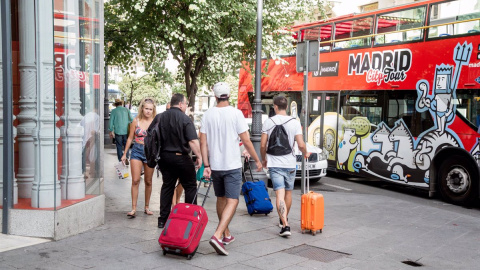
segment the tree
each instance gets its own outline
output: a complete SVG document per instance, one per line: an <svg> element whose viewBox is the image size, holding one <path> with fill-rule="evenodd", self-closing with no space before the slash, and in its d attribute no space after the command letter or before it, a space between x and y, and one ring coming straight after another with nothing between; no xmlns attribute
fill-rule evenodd
<svg viewBox="0 0 480 270"><path fill-rule="evenodd" d="M256 30L256 0L112 0L105 3L105 28L106 60L108 64L114 64L127 69L140 59L144 62L146 70L162 77L165 62L169 51L179 63L181 71L175 79L183 82L190 105L193 107L200 82L209 86L238 70L244 60L252 64L255 56ZM293 37L288 27L293 21L304 17L315 9L323 11L323 0L265 0L263 14L263 52L265 56L276 58L276 53L292 45Z"/></svg>
<svg viewBox="0 0 480 270"><path fill-rule="evenodd" d="M159 81L156 81L152 75L146 75L142 77L138 78L134 78L128 75L125 75L119 84L119 88L123 94L127 99L129 104L136 106L138 106L143 98L150 98L154 99L157 105L164 104L170 101L171 96L171 92L168 85L166 85Z"/></svg>

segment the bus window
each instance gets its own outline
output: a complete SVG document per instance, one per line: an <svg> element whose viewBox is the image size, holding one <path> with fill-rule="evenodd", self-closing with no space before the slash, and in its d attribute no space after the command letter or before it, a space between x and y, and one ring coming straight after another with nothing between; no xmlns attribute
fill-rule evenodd
<svg viewBox="0 0 480 270"><path fill-rule="evenodd" d="M319 28L321 28L320 33L320 52L326 52L330 51L331 47L332 33L332 24L327 24L329 25L323 25Z"/></svg>
<svg viewBox="0 0 480 270"><path fill-rule="evenodd" d="M434 126L434 122L432 116L428 111L421 113L417 112L415 108L415 104L417 97L417 93L414 91L394 91L388 93L387 124L391 128L393 128L398 120L402 119L414 137L418 136L423 132L429 129Z"/></svg>
<svg viewBox="0 0 480 270"><path fill-rule="evenodd" d="M472 33L480 33L480 20L476 20L472 21L453 24L447 24L462 21L469 20L471 19L480 18L480 4L472 4L472 0L458 0L456 1L452 1L431 5L430 14L430 25L435 27L430 27L428 33L428 38L435 38L454 35L458 35ZM437 27L434 26L440 24L446 24L448 25L441 25Z"/></svg>
<svg viewBox="0 0 480 270"><path fill-rule="evenodd" d="M381 102L377 94L361 95L351 95L346 92L347 95L342 96L342 102L341 113L345 120L351 120L356 117L366 117L369 121L372 127L371 130L373 132L381 121L382 115L382 109Z"/></svg>
<svg viewBox="0 0 480 270"><path fill-rule="evenodd" d="M377 34L386 33L382 35L376 35L375 40L375 44L384 44L418 40L423 40L423 30L412 30L403 32L389 33L392 32L416 28L423 26L425 21L425 14L426 6L418 7L391 13L383 14L377 17Z"/></svg>
<svg viewBox="0 0 480 270"><path fill-rule="evenodd" d="M453 101L456 106L457 113L462 115L465 118L473 125L474 125L477 132L479 131L480 123L480 95L477 90L467 89L457 89L457 98Z"/></svg>
<svg viewBox="0 0 480 270"><path fill-rule="evenodd" d="M302 41L310 40L311 41L316 41L319 39L320 31L320 27L317 26L317 27L303 29L303 39Z"/></svg>
<svg viewBox="0 0 480 270"><path fill-rule="evenodd" d="M371 38L367 37L361 38L363 36L372 34L373 24L373 17L366 17L353 20L335 23L335 40L349 39L347 40L335 42L335 46L332 50L369 46L371 42Z"/></svg>

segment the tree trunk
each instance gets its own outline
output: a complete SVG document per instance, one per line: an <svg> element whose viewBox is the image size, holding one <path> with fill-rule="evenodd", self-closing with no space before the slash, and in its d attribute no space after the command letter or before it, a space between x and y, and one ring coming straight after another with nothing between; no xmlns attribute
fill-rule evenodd
<svg viewBox="0 0 480 270"><path fill-rule="evenodd" d="M194 61L191 57L187 63L186 62L184 73L185 71L185 78L187 97L192 115L195 108L195 101L196 95L198 90L197 79L200 73L204 66L204 64L207 58L205 53L201 53L203 54ZM193 68L193 62L195 62L195 66Z"/></svg>
<svg viewBox="0 0 480 270"><path fill-rule="evenodd" d="M132 107L132 103L133 97L134 86L132 81L131 84L131 90L129 104L129 111Z"/></svg>

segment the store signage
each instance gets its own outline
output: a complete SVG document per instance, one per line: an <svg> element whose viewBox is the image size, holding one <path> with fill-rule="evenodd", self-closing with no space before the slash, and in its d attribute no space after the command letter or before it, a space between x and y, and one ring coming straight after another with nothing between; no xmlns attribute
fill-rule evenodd
<svg viewBox="0 0 480 270"><path fill-rule="evenodd" d="M313 77L331 77L338 76L338 74L339 62L337 61L333 62L320 62L320 64L319 71L317 71L313 72Z"/></svg>

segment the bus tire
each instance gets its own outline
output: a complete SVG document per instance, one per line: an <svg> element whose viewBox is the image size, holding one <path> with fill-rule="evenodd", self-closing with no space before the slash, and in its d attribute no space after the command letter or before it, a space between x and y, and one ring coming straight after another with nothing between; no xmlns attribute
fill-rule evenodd
<svg viewBox="0 0 480 270"><path fill-rule="evenodd" d="M442 195L443 199L454 204L465 205L471 205L476 200L478 192L478 177L476 168L474 168L470 161L465 157L461 155L453 155L441 164L439 171L438 180L437 184L441 195Z"/></svg>

